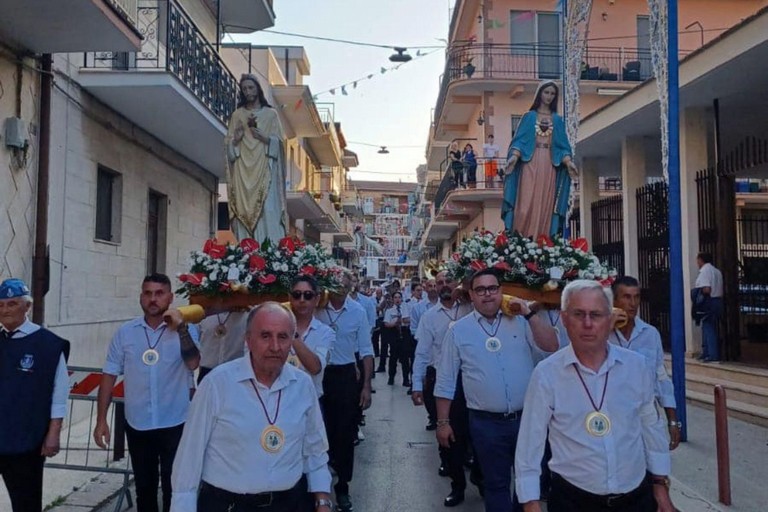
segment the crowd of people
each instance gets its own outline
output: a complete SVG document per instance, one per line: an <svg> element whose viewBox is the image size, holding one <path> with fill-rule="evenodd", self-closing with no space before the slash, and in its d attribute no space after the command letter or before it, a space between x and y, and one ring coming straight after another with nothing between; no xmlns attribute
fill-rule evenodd
<svg viewBox="0 0 768 512"><path fill-rule="evenodd" d="M479 488L487 512L537 511L545 499L550 512L608 511L673 512L669 491L670 452L680 441L672 383L664 367L659 331L638 317L640 286L632 277L617 278L611 290L593 281L573 281L564 288L559 309L504 295L497 272L486 268L459 284L443 271L428 280L413 279L404 287L396 280L381 288L367 288L352 271L344 273L341 287L326 298L312 276L300 276L292 282L288 303L268 302L250 309L207 311L206 319L192 326L172 304L174 296L168 276L151 274L142 281L139 299L143 314L119 327L109 345L98 395L97 422L92 437L105 450L112 439L107 415L116 381L123 375L126 431L136 487L137 511L158 512L158 487L164 512L223 511L304 512L353 511L351 493L356 445L363 437L364 411L371 406L373 373L387 373L389 386L395 386L398 373L414 405L426 407L427 431L434 431L439 445L439 475L450 478L451 490L442 504L450 508L463 502L468 480ZM26 319L32 301L27 286L17 279L0 284L0 402L6 411L30 408L27 415L4 415L0 421L0 470L16 512L41 511L43 460L58 453L62 419L67 413L69 343Z"/></svg>

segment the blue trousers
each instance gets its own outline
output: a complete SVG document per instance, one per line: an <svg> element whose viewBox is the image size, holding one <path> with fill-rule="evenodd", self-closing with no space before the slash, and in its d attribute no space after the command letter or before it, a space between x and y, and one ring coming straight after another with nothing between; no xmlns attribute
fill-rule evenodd
<svg viewBox="0 0 768 512"><path fill-rule="evenodd" d="M512 470L520 423L519 419L513 420L488 418L470 409L469 414L469 424L471 436L484 478L485 498L485 512L522 512L522 507L518 502L511 486Z"/></svg>
<svg viewBox="0 0 768 512"><path fill-rule="evenodd" d="M710 306L711 312L702 321L702 354L704 358L715 360L719 360L719 343L717 331L722 309L722 298L711 298Z"/></svg>

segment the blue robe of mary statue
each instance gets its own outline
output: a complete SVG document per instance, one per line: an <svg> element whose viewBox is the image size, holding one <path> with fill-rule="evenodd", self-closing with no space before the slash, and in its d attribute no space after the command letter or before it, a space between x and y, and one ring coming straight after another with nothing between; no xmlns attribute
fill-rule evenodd
<svg viewBox="0 0 768 512"><path fill-rule="evenodd" d="M511 158L515 149L520 155L513 172L506 176L504 182L504 190L501 216L508 231L512 231L515 224L515 208L519 197L531 192L522 189L520 177L524 167L531 165L534 155L537 150L537 140L536 127L537 115L536 111L530 111L523 115L513 139L508 147L507 160ZM568 156L572 156L572 150L566 134L565 125L562 117L556 113L552 113L552 132L549 143L549 149L550 162L547 169L533 169L532 172L538 173L551 171L555 173L555 192L554 205L551 212L551 222L549 226L549 235L563 235L567 220L571 182L567 168L563 163L563 159ZM542 233L520 233L533 238ZM540 165L542 159L536 159ZM540 143L539 151L543 150Z"/></svg>

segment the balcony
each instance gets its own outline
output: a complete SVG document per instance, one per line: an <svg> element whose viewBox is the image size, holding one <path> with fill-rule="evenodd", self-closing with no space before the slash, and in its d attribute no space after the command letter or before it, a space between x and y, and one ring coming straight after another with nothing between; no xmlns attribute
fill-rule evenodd
<svg viewBox="0 0 768 512"><path fill-rule="evenodd" d="M136 51L141 45L141 35L136 28L137 0L27 0L23 2L16 0L0 0L0 39L35 53L59 53L109 50Z"/></svg>
<svg viewBox="0 0 768 512"><path fill-rule="evenodd" d="M545 79L562 80L562 50L560 46L540 44L510 45L493 44L464 44L453 46L449 49L434 116L436 135L450 130L445 127L466 125L469 117L479 105L484 91L504 91L516 95L528 90L532 93L539 81ZM585 51L581 80L583 92L589 91L596 92L596 88L627 89L652 76L650 51L628 48L588 47Z"/></svg>
<svg viewBox="0 0 768 512"><path fill-rule="evenodd" d="M268 28L274 26L276 17L273 8L273 0L217 0L221 2L221 22L227 33L250 33Z"/></svg>
<svg viewBox="0 0 768 512"><path fill-rule="evenodd" d="M304 188L289 185L289 187L286 193L288 215L293 219L304 220L306 224L322 233L340 233L342 230L342 220L329 198L327 193L310 191Z"/></svg>
<svg viewBox="0 0 768 512"><path fill-rule="evenodd" d="M308 137L306 140L310 150L314 156L317 164L329 167L338 167L342 166L342 157L341 148L334 120L332 105L326 104L318 104L318 112L324 127L324 131L321 135L313 137Z"/></svg>
<svg viewBox="0 0 768 512"><path fill-rule="evenodd" d="M83 87L103 102L189 159L220 178L224 177L223 141L226 134L226 123L235 108L237 89L237 82L214 48L175 0L164 2L147 1L140 3L138 11L138 27L144 38L140 51L135 53L119 52L90 52L85 54L78 80Z"/></svg>
<svg viewBox="0 0 768 512"><path fill-rule="evenodd" d="M288 122L284 128L289 138L298 137L320 137L324 135L326 130L308 86L299 85L285 86L281 85L276 85L271 88L275 103L286 105L282 112Z"/></svg>

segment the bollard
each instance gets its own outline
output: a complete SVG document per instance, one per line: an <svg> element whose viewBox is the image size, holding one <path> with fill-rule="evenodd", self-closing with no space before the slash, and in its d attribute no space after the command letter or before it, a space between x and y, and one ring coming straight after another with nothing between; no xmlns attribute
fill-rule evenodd
<svg viewBox="0 0 768 512"><path fill-rule="evenodd" d="M714 388L714 401L715 417L716 439L717 462L718 468L718 489L719 501L725 505L731 506L730 467L728 421L727 404L725 387L717 384Z"/></svg>

